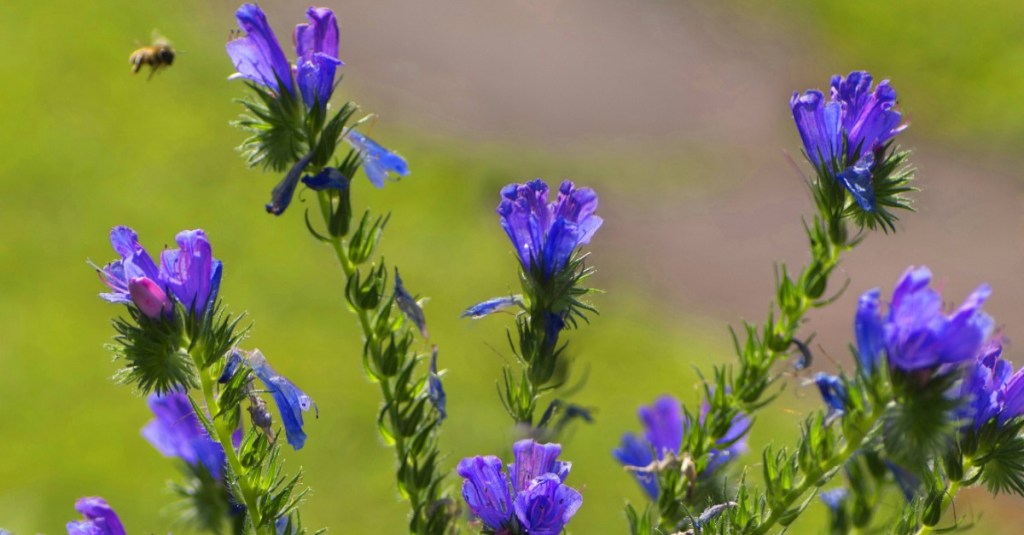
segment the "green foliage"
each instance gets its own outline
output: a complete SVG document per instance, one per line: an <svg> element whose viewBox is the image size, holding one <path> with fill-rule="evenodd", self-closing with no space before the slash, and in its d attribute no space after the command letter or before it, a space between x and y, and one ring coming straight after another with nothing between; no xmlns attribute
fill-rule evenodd
<svg viewBox="0 0 1024 535"><path fill-rule="evenodd" d="M175 307L173 318L168 320L164 318L151 319L132 306L127 307L129 318L119 317L112 321L116 334L111 348L116 357L124 361L124 365L117 373L117 379L124 384L132 384L145 393L153 392L162 393L198 387L198 382L187 350L183 347L185 340L185 309L178 303Z"/></svg>
<svg viewBox="0 0 1024 535"><path fill-rule="evenodd" d="M236 100L250 113L234 121L233 125L252 134L242 144L239 148L249 167L259 166L272 171L280 172L288 169L305 154L310 150L312 139L307 130L303 102L297 93L285 92L279 95L255 83L245 82L254 98L245 98Z"/></svg>

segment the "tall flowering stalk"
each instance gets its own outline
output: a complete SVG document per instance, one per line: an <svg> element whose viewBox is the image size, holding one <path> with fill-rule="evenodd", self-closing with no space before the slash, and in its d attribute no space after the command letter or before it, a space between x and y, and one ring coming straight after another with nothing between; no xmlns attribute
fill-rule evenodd
<svg viewBox="0 0 1024 535"><path fill-rule="evenodd" d="M96 270L110 291L99 295L108 302L126 305L127 316L113 320L117 334L111 348L124 364L116 377L150 395L149 404L157 418L143 429L143 434L162 454L180 459L188 465L189 479L176 487L184 501L182 516L193 521L199 528L219 533L226 522L235 533L275 534L281 525L291 525L294 533L304 533L295 510L305 491L298 489L300 474L290 477L282 476L282 461L273 421L259 390L252 387L252 373L271 383L266 392L273 394L283 417L294 411L278 393L290 384L293 399L297 389L266 366L265 359L240 361L234 348L245 331L238 328L239 318L224 313L218 300L223 264L213 257L211 244L203 230L182 231L177 237L178 249L164 249L158 265L139 241L134 229L118 226L111 231L111 243L119 258ZM290 440L295 432L301 433L301 419L281 418L291 443L297 450L303 443ZM253 423L242 433L242 403L248 402Z"/></svg>
<svg viewBox="0 0 1024 535"><path fill-rule="evenodd" d="M554 413L562 408L560 401L553 402L538 422L535 418L538 398L545 392L556 389L567 381L568 363L564 357L566 344L559 340L561 332L586 319L585 314L596 310L582 298L593 290L582 286L594 270L584 264L586 256L579 250L588 243L604 221L594 213L598 206L598 196L591 188L578 188L568 180L560 185L556 198L550 202L548 185L539 178L524 184L511 184L502 189L497 211L501 225L514 247L520 268L520 281L523 293L489 299L467 309L462 316L476 319L504 309L517 309L515 320L517 335L509 337L521 368L519 372L505 367L502 390L502 403L515 422L536 431L557 433L557 423L566 419L554 420Z"/></svg>
<svg viewBox="0 0 1024 535"><path fill-rule="evenodd" d="M304 221L310 233L332 249L345 276L345 294L351 311L356 315L364 336L362 363L368 378L378 385L384 402L378 414L378 429L385 442L394 449L397 463L396 478L400 494L410 502L409 532L419 534L447 534L455 519L454 503L445 493L436 436L446 415L446 398L441 380L436 345L429 354L418 349L417 337L427 338L426 318L417 299L406 289L396 267L392 284L389 268L374 256L389 216L372 217L368 210L352 229L352 179L361 167L374 187L383 187L389 178L409 175L409 168L404 158L355 129L366 120L350 121L358 107L349 102L332 114L329 102L336 85L336 72L342 64L338 58L339 30L332 10L312 7L307 11L308 23L298 25L294 32L297 60L290 64L260 8L248 3L235 13L244 35L228 43L227 51L237 71L232 77L245 79L254 98L241 101L248 113L235 124L253 134L241 146L249 164L286 174L272 191L266 210L278 216L289 206L300 183L315 195L314 215L318 213L323 224L316 224L307 208ZM350 147L345 156L335 156L339 146L346 144ZM257 365L253 370L269 386Z"/></svg>

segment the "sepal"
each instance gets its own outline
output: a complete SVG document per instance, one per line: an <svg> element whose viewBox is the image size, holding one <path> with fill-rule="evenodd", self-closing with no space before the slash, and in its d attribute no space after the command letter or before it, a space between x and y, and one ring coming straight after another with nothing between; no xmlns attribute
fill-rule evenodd
<svg viewBox="0 0 1024 535"><path fill-rule="evenodd" d="M310 140L306 130L304 105L296 92L283 91L280 95L262 86L250 82L246 82L254 98L246 98L237 100L249 111L231 124L252 134L238 148L250 167L260 166L266 169L279 172L286 170L310 151Z"/></svg>
<svg viewBox="0 0 1024 535"><path fill-rule="evenodd" d="M111 347L116 357L124 360L124 366L115 376L119 382L135 385L140 391L147 394L153 392L161 394L198 387L198 382L191 359L185 347L186 312L180 303L175 303L173 319L167 320L162 317L151 319L133 305L127 307L129 318L119 317L112 322L116 333Z"/></svg>

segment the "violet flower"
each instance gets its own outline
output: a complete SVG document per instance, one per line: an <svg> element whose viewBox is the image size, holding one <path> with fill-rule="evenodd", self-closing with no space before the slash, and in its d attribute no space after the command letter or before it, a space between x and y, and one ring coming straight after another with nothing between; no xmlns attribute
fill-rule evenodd
<svg viewBox="0 0 1024 535"><path fill-rule="evenodd" d="M620 446L612 451L615 457L624 467L647 468L656 460L661 460L670 455L679 456L685 430L690 424L685 417L678 399L670 395L662 395L652 405L639 407L638 415L645 429L644 438L628 432L622 436ZM751 424L749 417L740 413L733 419L726 434L716 442L719 447L711 450L707 465L700 477L710 477L722 466L746 449L745 435ZM657 499L659 490L655 473L651 471L633 471L634 476L645 492L653 500ZM710 407L705 401L701 408L697 425L704 425Z"/></svg>
<svg viewBox="0 0 1024 535"><path fill-rule="evenodd" d="M544 280L548 280L556 273L565 268L577 248L588 243L602 223L602 219L594 214L598 206L598 196L591 188L576 188L571 181L564 181L560 186L557 200L548 203L548 186L539 178L524 184L510 184L501 190L502 199L497 209L503 227L515 248L522 267L526 272L537 274Z"/></svg>
<svg viewBox="0 0 1024 535"><path fill-rule="evenodd" d="M976 356L994 328L994 320L981 309L990 292L989 286L984 284L971 293L961 306L947 316L943 311L942 299L938 292L930 288L931 272L925 267L906 269L894 288L892 300L887 314L881 314L878 289L870 290L861 296L855 321L855 331L857 335L859 360L863 369L870 372L878 362L880 350L884 348L890 367L906 372L925 369L932 369L944 364L954 364L966 361Z"/></svg>
<svg viewBox="0 0 1024 535"><path fill-rule="evenodd" d="M142 435L163 455L181 459L194 468L204 467L214 479L221 479L226 461L225 453L221 445L210 437L195 413L193 406L184 392L170 392L165 395L151 394L148 399L148 405L156 417L142 429Z"/></svg>
<svg viewBox="0 0 1024 535"><path fill-rule="evenodd" d="M853 71L845 78L838 75L833 76L828 101L819 90L807 90L802 94L795 92L791 99L790 106L808 158L815 167L829 170L843 185L865 211L874 211L875 205L871 171L889 141L906 128L905 124L901 125L902 116L896 109L896 92L885 79L872 89L872 76L865 71Z"/></svg>
<svg viewBox="0 0 1024 535"><path fill-rule="evenodd" d="M508 475L503 471L501 460L494 456L481 456L466 458L458 463L457 472L463 479L463 496L471 511L489 529L500 533L511 532L517 527L524 533L534 535L558 535L583 503L579 492L563 484L571 468L570 463L556 460L562 448L557 444L539 444L529 438L516 442L513 446L515 461L508 465Z"/></svg>
<svg viewBox="0 0 1024 535"><path fill-rule="evenodd" d="M308 110L325 107L333 92L336 68L344 63L338 59L338 25L331 9L310 7L306 13L309 23L296 25L294 39L298 58L294 67L288 61L262 10L256 4L244 4L235 12L238 25L246 34L228 42L225 48L237 71L230 79L245 78L276 93L294 93L296 84Z"/></svg>
<svg viewBox="0 0 1024 535"><path fill-rule="evenodd" d="M101 293L100 297L111 303L133 303L146 315L152 318L169 315L173 308L168 297L173 297L190 311L200 316L210 309L218 295L222 272L222 263L213 257L210 243L202 230L183 231L175 237L181 249L164 249L159 268L139 242L137 233L129 227L119 226L112 229L110 237L113 248L121 257L98 270L101 280L111 289L111 293Z"/></svg>
<svg viewBox="0 0 1024 535"><path fill-rule="evenodd" d="M1001 426L1010 420L1024 414L1024 367L1013 374L1013 365L1001 357L1002 345L1000 340L993 340L984 346L972 365L966 367L960 389L960 396L966 401L959 414L965 422L965 427L971 427L976 430L994 419L997 425Z"/></svg>
<svg viewBox="0 0 1024 535"><path fill-rule="evenodd" d="M85 497L76 501L75 509L83 516L83 520L69 522L66 526L68 535L126 535L126 531L118 516L102 497Z"/></svg>

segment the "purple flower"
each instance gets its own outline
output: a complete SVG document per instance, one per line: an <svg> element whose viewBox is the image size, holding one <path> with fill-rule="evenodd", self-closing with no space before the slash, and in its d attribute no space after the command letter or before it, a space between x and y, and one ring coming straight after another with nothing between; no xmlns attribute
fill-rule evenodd
<svg viewBox="0 0 1024 535"><path fill-rule="evenodd" d="M230 78L246 78L279 94L283 92L293 93L296 84L307 108L311 110L315 107L324 108L333 93L336 70L343 62L338 59L339 32L336 19L331 9L310 7L306 12L308 23L296 25L294 36L297 59L294 68L288 61L262 10L256 4L245 4L236 11L237 22L245 35L229 41L225 47L237 71Z"/></svg>
<svg viewBox="0 0 1024 535"><path fill-rule="evenodd" d="M298 24L293 34L298 58L296 65L296 78L299 89L307 108L311 109L315 106L324 107L333 93L336 68L344 63L338 59L338 27L334 14L330 9L310 7L307 11L308 24Z"/></svg>
<svg viewBox="0 0 1024 535"><path fill-rule="evenodd" d="M582 505L582 495L574 489L563 484L560 478L553 474L544 474L532 480L527 489L518 493L514 501L515 513L525 533L532 535L558 535Z"/></svg>
<svg viewBox="0 0 1024 535"><path fill-rule="evenodd" d="M513 446L515 461L508 465L508 476L502 469L502 460L493 456L478 456L463 459L458 465L457 472L463 479L463 496L471 511L491 530L501 533L505 530L511 532L515 523L527 534L559 534L582 504L582 495L563 483L571 467L570 463L556 460L562 448L557 444L539 444L529 438L516 442Z"/></svg>
<svg viewBox="0 0 1024 535"><path fill-rule="evenodd" d="M83 516L83 520L69 522L66 527L68 535L126 535L126 531L118 516L102 497L85 497L76 501L75 509Z"/></svg>
<svg viewBox="0 0 1024 535"><path fill-rule="evenodd" d="M156 417L142 429L142 435L162 454L168 457L178 457L194 468L203 466L214 479L220 479L225 465L225 453L221 445L210 437L195 413L193 407L186 394L182 392L170 392L165 395L151 394L148 399L148 405Z"/></svg>
<svg viewBox="0 0 1024 535"><path fill-rule="evenodd" d="M1014 418L1024 414L1024 368L1014 373L1012 364L1001 357L1002 347L1001 340L995 339L984 346L972 365L966 368L960 390L960 396L966 401L960 413L961 418L965 420L965 426L977 429L994 419L999 426Z"/></svg>
<svg viewBox="0 0 1024 535"><path fill-rule="evenodd" d="M571 181L563 181L556 201L547 203L548 187L540 178L524 184L510 184L501 190L502 199L497 209L503 227L515 248L523 269L530 273L536 273L545 280L566 267L573 253L579 246L587 244L602 223L602 219L594 214L598 204L598 197L591 188L575 188Z"/></svg>
<svg viewBox="0 0 1024 535"><path fill-rule="evenodd" d="M391 173L401 176L408 176L410 172L409 168L404 158L382 146L370 138L354 130L349 130L344 137L354 149L359 152L362 157L362 167L368 178L375 187L382 188Z"/></svg>
<svg viewBox="0 0 1024 535"><path fill-rule="evenodd" d="M682 406L678 399L670 395L662 395L650 406L642 406L638 411L638 415L645 429L645 437L639 437L632 433L624 433L619 448L613 449L613 454L620 463L628 467L646 468L654 461L664 459L666 455L679 456L685 430L690 425L682 411ZM716 442L717 448L712 449L706 467L700 477L709 477L720 467L746 449L745 435L751 423L749 417L741 413L734 418L726 434ZM657 499L658 487L655 474L651 472L633 471L634 475L643 489L651 499ZM704 425L710 407L705 401L702 405L697 425Z"/></svg>
<svg viewBox="0 0 1024 535"><path fill-rule="evenodd" d="M133 303L148 316L152 318L169 314L172 308L167 297L172 296L189 310L198 315L203 315L217 299L222 273L222 263L213 257L210 243L202 230L183 231L175 237L181 249L164 249L159 268L139 242L137 233L129 227L120 226L112 229L110 237L114 249L121 257L99 270L100 278L113 292L99 294L102 299L115 303Z"/></svg>
<svg viewBox="0 0 1024 535"><path fill-rule="evenodd" d="M789 103L808 158L816 167L831 170L865 211L873 211L875 207L871 176L876 157L880 156L888 142L905 129L906 125L901 125L902 116L896 109L896 92L885 79L872 90L872 76L864 71L853 71L846 78L836 75L832 78L829 100L817 89L794 94Z"/></svg>
<svg viewBox="0 0 1024 535"><path fill-rule="evenodd" d="M315 406L310 397L297 387L290 381L276 372L269 364L260 351L256 349L249 355L249 363L255 374L264 384L274 399L279 411L289 444L297 451L304 446L306 435L303 429L304 423L302 413Z"/></svg>
<svg viewBox="0 0 1024 535"><path fill-rule="evenodd" d="M949 315L943 313L942 299L938 292L930 288L931 272L925 267L910 267L902 276L895 287L887 315L881 314L878 289L870 290L861 296L855 321L860 361L864 370L871 370L876 365L881 347L885 349L890 367L904 371L931 369L943 364L956 364L975 357L993 330L994 320L981 309L991 289L983 284L970 294L963 304Z"/></svg>
<svg viewBox="0 0 1024 535"><path fill-rule="evenodd" d="M255 4L244 4L235 12L238 25L246 34L227 42L226 50L234 65L236 72L230 79L245 78L279 93L293 91L292 69L274 33L261 9Z"/></svg>

